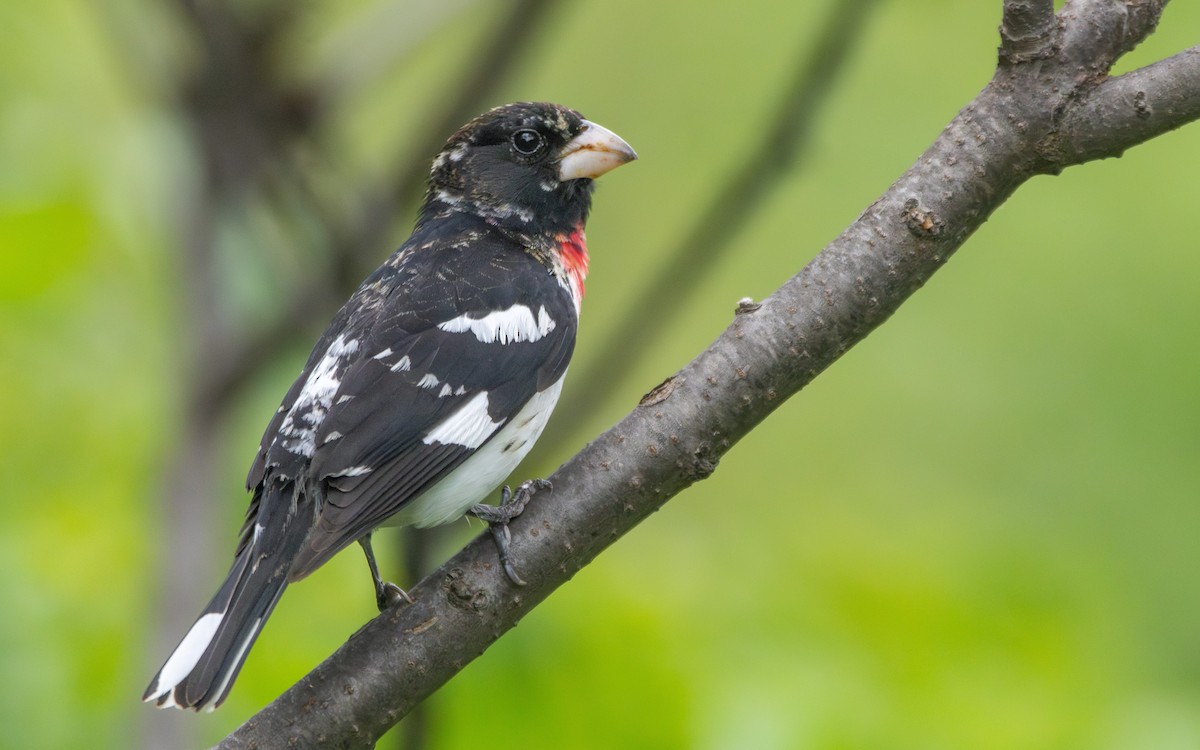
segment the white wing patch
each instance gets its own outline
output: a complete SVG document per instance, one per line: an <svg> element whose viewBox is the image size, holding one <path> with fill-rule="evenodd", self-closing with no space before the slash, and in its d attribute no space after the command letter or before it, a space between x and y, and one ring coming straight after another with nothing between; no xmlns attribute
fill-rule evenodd
<svg viewBox="0 0 1200 750"><path fill-rule="evenodd" d="M534 342L546 336L556 328L556 323L547 312L544 306L540 307L536 316L528 306L517 304L505 310L491 312L480 318L474 318L466 314L438 324L437 328L450 333L470 332L481 342L507 344L511 342Z"/></svg>
<svg viewBox="0 0 1200 750"><path fill-rule="evenodd" d="M492 421L489 412L489 400L487 391L481 391L474 396L438 425L422 439L425 444L437 443L458 445L470 449L478 449L503 423Z"/></svg>
<svg viewBox="0 0 1200 750"><path fill-rule="evenodd" d="M284 442L284 446L291 451L308 457L312 456L315 449L315 437L317 429L324 420L334 396L341 384L341 377L347 362L358 351L358 341L354 339L347 340L340 334L331 344L323 357L313 369L297 399L280 427L280 433L292 439Z"/></svg>
<svg viewBox="0 0 1200 750"><path fill-rule="evenodd" d="M530 450L544 428L561 392L562 379L543 391L535 394L525 406L460 466L423 494L404 507L398 515L393 517L388 523L401 525L410 523L420 528L449 523L459 518L475 503L480 501L511 473Z"/></svg>

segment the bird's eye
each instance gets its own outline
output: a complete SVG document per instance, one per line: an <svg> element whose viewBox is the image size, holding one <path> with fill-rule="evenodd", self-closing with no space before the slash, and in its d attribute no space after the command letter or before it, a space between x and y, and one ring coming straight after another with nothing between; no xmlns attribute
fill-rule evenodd
<svg viewBox="0 0 1200 750"><path fill-rule="evenodd" d="M538 131L531 129L521 129L514 133L511 140L514 149L520 154L526 156L531 156L539 152L545 146L545 139Z"/></svg>

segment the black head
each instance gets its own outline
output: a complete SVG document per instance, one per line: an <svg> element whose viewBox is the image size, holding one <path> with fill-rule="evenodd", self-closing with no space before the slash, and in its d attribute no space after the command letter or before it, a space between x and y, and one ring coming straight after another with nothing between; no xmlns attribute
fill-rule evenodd
<svg viewBox="0 0 1200 750"><path fill-rule="evenodd" d="M434 161L421 221L446 211L463 211L476 214L493 223L527 231L552 230L573 227L587 219L593 179L613 168L636 158L632 149L614 133L584 119L577 111L551 103L517 103L498 107L474 119L452 136Z"/></svg>

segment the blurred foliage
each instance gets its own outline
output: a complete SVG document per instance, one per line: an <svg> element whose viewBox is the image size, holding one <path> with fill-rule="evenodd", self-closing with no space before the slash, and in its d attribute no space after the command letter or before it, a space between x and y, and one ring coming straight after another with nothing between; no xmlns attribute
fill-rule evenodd
<svg viewBox="0 0 1200 750"><path fill-rule="evenodd" d="M430 747L949 748L1200 748L1200 413L1195 205L1200 191L1200 128L1192 126L1106 161L1028 183L898 315L735 448L712 479L688 491L588 568L430 701ZM196 146L178 88L198 58L176 5L127 0L98 4L53 0L0 5L0 267L0 445L6 521L0 528L0 715L6 747L131 747L150 711L136 700L164 654L148 647L159 618L153 598L165 576L185 576L161 545L163 466L180 440L186 378L184 218L200 179ZM782 2L720 4L563 2L495 101L551 98L574 106L632 142L643 161L602 180L589 233L594 266L574 370L609 365L618 373L591 413L555 415L581 424L578 444L544 446L519 474L544 475L715 337L742 296L762 297L799 268L896 177L991 75L1000 2L882 1L797 170L761 208L644 361L596 363L588 355L652 269L682 260L661 255L755 140L794 62L819 28L824 7ZM345 108L319 137L333 159L310 164L329 196L384 178L409 153L405 134L436 109L498 16L498 2L307 2L271 61L299 83L322 81ZM210 716L170 715L194 744L215 742L331 652L374 612L360 555L348 552L285 596L224 709ZM268 313L321 239L301 217L251 212L222 224L223 312L234 322ZM238 484L263 425L307 352L297 347L251 382L225 422L224 495L207 499L227 544L213 551L212 570L225 567L245 505ZM1121 65L1127 71L1196 43L1200 6L1172 3L1156 35ZM396 206L392 246L405 237L413 206ZM270 7L265 0L238 7L249 16ZM477 531L462 524L448 546Z"/></svg>

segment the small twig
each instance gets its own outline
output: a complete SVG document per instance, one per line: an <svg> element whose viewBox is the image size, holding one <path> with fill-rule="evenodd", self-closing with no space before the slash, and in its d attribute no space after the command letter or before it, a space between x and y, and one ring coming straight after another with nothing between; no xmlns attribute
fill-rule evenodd
<svg viewBox="0 0 1200 750"><path fill-rule="evenodd" d="M1058 15L1064 29L1062 51L1063 60L1073 62L1081 73L1086 72L1098 78L1108 73L1117 59L1134 48L1154 30L1168 0L1125 0L1121 3L1110 0L1069 0Z"/></svg>
<svg viewBox="0 0 1200 750"><path fill-rule="evenodd" d="M1003 13L1000 29L1001 40L1000 59L1002 63L1014 64L1051 56L1055 53L1054 36L1057 26L1052 0L1004 0Z"/></svg>
<svg viewBox="0 0 1200 750"><path fill-rule="evenodd" d="M1126 74L1107 79L1098 86L1095 96L1089 97L1067 111L1055 140L1055 146L1064 164L1075 164L1111 155L1124 144L1140 142L1177 128L1200 117L1200 45Z"/></svg>

